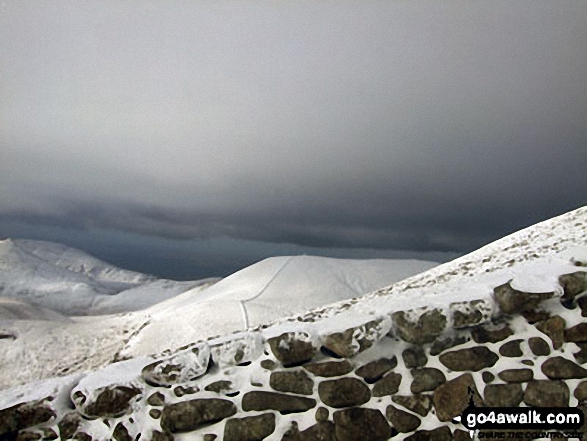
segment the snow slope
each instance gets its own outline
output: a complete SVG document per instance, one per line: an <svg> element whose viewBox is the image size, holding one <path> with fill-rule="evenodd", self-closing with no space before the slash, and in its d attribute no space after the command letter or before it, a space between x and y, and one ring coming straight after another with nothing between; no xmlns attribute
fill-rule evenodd
<svg viewBox="0 0 587 441"><path fill-rule="evenodd" d="M575 262L587 264L587 206L575 210L534 225L514 233L487 245L471 253L364 296L358 301L353 301L352 308L347 308L346 301L333 304L311 315L325 319L323 325L335 328L341 324L361 323L369 316L378 315L378 311L394 311L406 309L408 301L409 308L443 306L456 302L468 300L473 292L478 296L490 296L495 286L511 281L514 288L522 291L541 292L560 290L557 275L576 271Z"/></svg>
<svg viewBox="0 0 587 441"><path fill-rule="evenodd" d="M51 242L8 239L0 242L0 295L7 297L14 297L32 304L56 310L64 314L84 314L91 306L95 297L113 295L125 289L138 286L155 279L150 276L117 268L100 261L80 251Z"/></svg>
<svg viewBox="0 0 587 441"><path fill-rule="evenodd" d="M51 309L65 315L88 315L109 314L142 309L170 298L184 291L195 288L205 288L218 279L207 279L199 281L182 282L159 280L153 276L118 268L97 259L83 252L60 244L43 241L6 239L0 242L0 296L13 298L36 307ZM0 317L8 318L0 308Z"/></svg>
<svg viewBox="0 0 587 441"><path fill-rule="evenodd" d="M72 322L69 318L53 310L30 304L15 298L4 297L0 297L0 319L7 320L34 320L57 321Z"/></svg>
<svg viewBox="0 0 587 441"><path fill-rule="evenodd" d="M134 356L158 352L163 348L176 348L193 341L215 335L242 330L303 311L361 295L436 266L434 262L411 260L361 260L339 259L311 256L290 256L265 259L226 278L199 294L195 302L193 292L186 292L148 310L150 321L128 344L122 353L126 356Z"/></svg>
<svg viewBox="0 0 587 441"><path fill-rule="evenodd" d="M106 285L115 287L116 290L130 286L141 284L155 279L155 277L137 272L121 269L100 260L84 252L58 243L44 241L28 240L9 240L13 247L30 256L34 256L51 265L76 273L85 275L92 280Z"/></svg>
<svg viewBox="0 0 587 441"><path fill-rule="evenodd" d="M36 379L96 368L117 359L149 354L176 348L193 341L216 335L245 330L246 328L366 293L435 266L435 262L383 260L367 260L363 261L303 256L270 258L246 268L207 288L199 286L144 309L117 315L73 317L70 323L35 322L24 320L0 321L0 326L11 330L19 337L15 340L0 340L0 352L7 354L0 362L0 388ZM113 310L113 304L122 311L125 304L130 308L137 297L132 289L113 296L98 297L91 306L96 311ZM166 281L156 281L134 289L144 291L150 287L154 296L161 292L157 287L165 287ZM166 292L174 291L167 286Z"/></svg>

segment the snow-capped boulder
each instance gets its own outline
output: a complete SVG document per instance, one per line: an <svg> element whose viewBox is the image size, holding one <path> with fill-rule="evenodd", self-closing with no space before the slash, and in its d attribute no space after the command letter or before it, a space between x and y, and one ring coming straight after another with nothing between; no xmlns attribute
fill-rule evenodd
<svg viewBox="0 0 587 441"><path fill-rule="evenodd" d="M144 367L142 371L142 376L147 383L159 386L169 386L180 383L191 381L201 376L207 371L210 361L210 346L206 343L199 343L199 344L179 352L169 357L158 360Z"/></svg>
<svg viewBox="0 0 587 441"><path fill-rule="evenodd" d="M267 341L273 354L285 367L289 367L303 364L311 360L317 352L318 346L316 342L316 338L308 333L303 332L290 332L284 333L276 337L270 338Z"/></svg>
<svg viewBox="0 0 587 441"><path fill-rule="evenodd" d="M360 326L353 327L341 332L332 333L323 338L323 347L329 352L340 358L350 358L359 353L367 350L389 333L391 326L391 320L388 316L368 322Z"/></svg>
<svg viewBox="0 0 587 441"><path fill-rule="evenodd" d="M447 318L445 314L441 309L437 308L428 311L425 307L406 311L399 311L392 314L393 321L398 334L405 341L414 344L421 344L433 342L439 336L443 333L447 324Z"/></svg>
<svg viewBox="0 0 587 441"><path fill-rule="evenodd" d="M247 332L236 335L234 335L229 340L211 346L211 353L213 361L222 367L243 364L257 359L263 352L263 346L264 342L261 334L256 332Z"/></svg>

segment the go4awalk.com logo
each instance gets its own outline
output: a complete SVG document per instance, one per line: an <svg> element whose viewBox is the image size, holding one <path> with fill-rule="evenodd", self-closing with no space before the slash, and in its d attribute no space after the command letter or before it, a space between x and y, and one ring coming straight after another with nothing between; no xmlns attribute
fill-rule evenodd
<svg viewBox="0 0 587 441"><path fill-rule="evenodd" d="M536 431L535 436L541 431L551 431L537 437L558 438L552 431L558 432L561 438L568 438L576 436L578 430L584 425L585 417L580 408L562 408L548 407L536 408L532 407L520 408L485 408L475 407L472 398L460 417L454 418L468 430L472 438L476 435L481 439L485 433L479 431L494 431L491 436L501 438L524 438L523 434L515 431ZM513 431L509 435L507 431Z"/></svg>

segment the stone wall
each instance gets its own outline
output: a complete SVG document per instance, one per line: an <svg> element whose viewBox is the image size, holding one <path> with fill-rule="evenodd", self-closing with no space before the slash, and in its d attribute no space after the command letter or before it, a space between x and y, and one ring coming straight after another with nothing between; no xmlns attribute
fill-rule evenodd
<svg viewBox="0 0 587 441"><path fill-rule="evenodd" d="M108 385L87 376L67 392L69 411L58 396L41 397L0 411L0 439L34 440L53 439L173 440L189 434L189 439L236 441L272 440L293 441L329 440L333 441L405 439L410 440L469 440L469 434L455 421L472 398L476 406L574 406L587 407L587 370L581 366L587 359L587 272L579 271L559 277L561 292L529 293L517 291L508 284L495 287L491 296L450 304L443 308L425 308L384 313L363 324L316 336L300 324L269 338L263 330L239 334L224 341L199 342L141 365L142 370Z"/></svg>

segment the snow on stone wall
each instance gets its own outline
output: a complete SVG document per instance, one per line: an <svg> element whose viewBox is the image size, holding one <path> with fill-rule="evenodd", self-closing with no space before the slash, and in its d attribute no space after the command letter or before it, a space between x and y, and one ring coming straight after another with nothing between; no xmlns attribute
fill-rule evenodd
<svg viewBox="0 0 587 441"><path fill-rule="evenodd" d="M39 387L36 397L22 395L20 402L0 410L0 439L155 440L221 440L230 441L279 440L285 441L320 440L344 441L359 440L465 440L471 437L456 420L472 399L476 405L493 407L548 406L587 408L587 371L582 365L587 362L587 272L579 268L574 272L558 276L560 287L552 292L524 292L507 283L495 286L492 293L466 301L452 302L442 307L423 307L383 312L359 323L335 322L327 332L316 332L309 315L277 327L241 333L215 341L195 343L162 358L127 361L124 375L109 374L117 365L87 375L68 389L69 400L63 398L63 390L51 394Z"/></svg>

